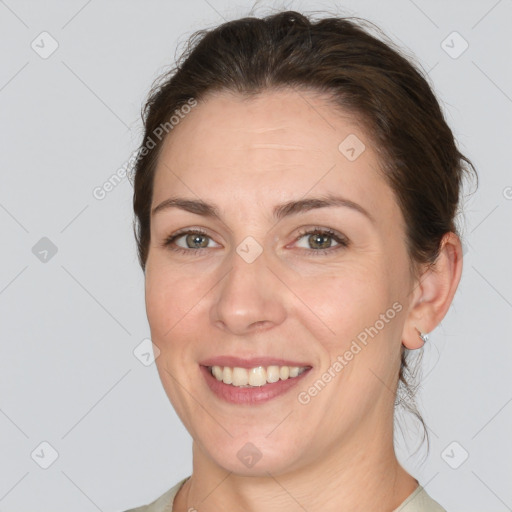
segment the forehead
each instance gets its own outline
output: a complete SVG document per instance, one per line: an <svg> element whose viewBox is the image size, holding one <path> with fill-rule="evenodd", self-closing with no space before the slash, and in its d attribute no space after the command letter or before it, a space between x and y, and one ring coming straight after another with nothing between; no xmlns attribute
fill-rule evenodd
<svg viewBox="0 0 512 512"><path fill-rule="evenodd" d="M215 202L227 208L237 196L249 203L270 206L278 202L301 198L309 192L317 194L338 192L369 209L381 208L388 211L396 207L392 192L379 171L379 162L372 142L357 118L334 107L327 97L310 91L288 89L264 92L251 98L227 92L210 94L185 116L164 141L155 176L153 205L165 199L171 194L195 196Z"/></svg>
<svg viewBox="0 0 512 512"><path fill-rule="evenodd" d="M209 95L183 119L164 143L164 153L170 152L182 162L192 165L202 159L208 159L211 154L223 159L223 164L229 163L232 159L264 157L268 155L282 159L300 159L306 153L316 153L325 159L337 155L339 143L349 134L358 131L360 138L366 138L355 117L334 110L334 106L326 97L310 91L296 91L292 89L266 91L255 96L248 97L228 92L214 93ZM183 142L187 142L187 148L183 147ZM195 148L193 153L188 148Z"/></svg>

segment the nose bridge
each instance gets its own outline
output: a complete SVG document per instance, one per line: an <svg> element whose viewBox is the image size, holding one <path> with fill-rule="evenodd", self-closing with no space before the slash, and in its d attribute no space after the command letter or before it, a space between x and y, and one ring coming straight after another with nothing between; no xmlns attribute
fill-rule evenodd
<svg viewBox="0 0 512 512"><path fill-rule="evenodd" d="M250 331L255 327L278 325L285 319L285 308L279 288L279 284L268 267L269 259L262 246L252 237L247 237L236 248L230 256L229 261L230 270L220 284L217 297L212 306L211 317L212 322L239 335Z"/></svg>

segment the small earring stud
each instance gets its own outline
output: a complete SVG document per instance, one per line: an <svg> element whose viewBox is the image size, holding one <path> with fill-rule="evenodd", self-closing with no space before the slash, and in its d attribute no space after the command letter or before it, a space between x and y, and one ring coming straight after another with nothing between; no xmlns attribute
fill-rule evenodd
<svg viewBox="0 0 512 512"><path fill-rule="evenodd" d="M429 337L427 333L423 333L419 330L416 328L417 331L419 336L425 344L428 341Z"/></svg>

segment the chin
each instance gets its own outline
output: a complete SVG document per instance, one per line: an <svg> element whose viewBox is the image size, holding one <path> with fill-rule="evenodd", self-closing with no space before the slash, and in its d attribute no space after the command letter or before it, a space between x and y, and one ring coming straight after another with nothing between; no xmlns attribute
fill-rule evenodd
<svg viewBox="0 0 512 512"><path fill-rule="evenodd" d="M259 434L251 435L250 433L230 438L221 443L216 439L212 439L212 446L204 445L202 450L206 449L209 457L219 466L228 471L240 476L265 477L281 474L294 470L299 467L300 442L293 442L298 440L291 439L289 435L284 435L280 438L272 439L261 434L261 429L258 429Z"/></svg>

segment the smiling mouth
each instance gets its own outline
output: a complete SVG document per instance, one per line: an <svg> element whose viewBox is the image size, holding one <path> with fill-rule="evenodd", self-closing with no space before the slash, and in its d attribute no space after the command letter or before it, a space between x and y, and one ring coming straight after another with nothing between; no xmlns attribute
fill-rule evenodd
<svg viewBox="0 0 512 512"><path fill-rule="evenodd" d="M275 383L282 380L294 379L312 367L309 366L298 367L296 366L280 366L276 365L264 366L258 366L251 368L232 367L226 366L215 366L207 366L208 371L215 377L217 381L230 385L243 388L260 387L269 384Z"/></svg>

